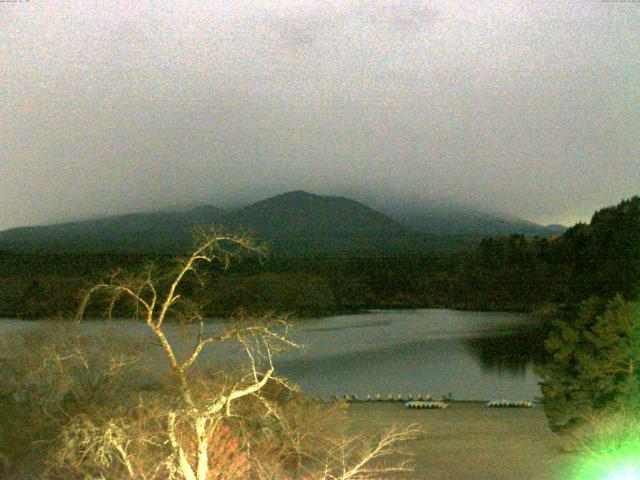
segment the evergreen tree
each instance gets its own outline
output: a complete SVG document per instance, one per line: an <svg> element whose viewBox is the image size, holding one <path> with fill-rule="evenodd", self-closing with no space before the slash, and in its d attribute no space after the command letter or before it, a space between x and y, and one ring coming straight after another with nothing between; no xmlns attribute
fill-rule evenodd
<svg viewBox="0 0 640 480"><path fill-rule="evenodd" d="M626 301L620 294L607 303L595 297L581 303L578 308L568 309L555 321L545 345L550 356L545 364L537 369L542 379L541 385L544 398L544 407L551 429L555 431L566 431L577 425L591 420L604 413L624 408L636 409L640 404L640 304Z"/></svg>

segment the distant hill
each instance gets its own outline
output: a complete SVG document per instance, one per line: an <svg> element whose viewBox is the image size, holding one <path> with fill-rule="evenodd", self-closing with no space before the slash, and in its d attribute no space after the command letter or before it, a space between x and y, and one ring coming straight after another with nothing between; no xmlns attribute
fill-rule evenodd
<svg viewBox="0 0 640 480"><path fill-rule="evenodd" d="M399 210L390 215L382 213L354 200L343 197L314 195L303 191L295 191L279 195L248 206L225 217L224 222L233 228L244 227L255 233L258 237L270 240L274 250L279 252L300 253L374 252L423 251L427 249L439 252L458 251L469 248L478 243L484 236L520 233L530 236L536 235L545 237L564 232L567 228L560 226L545 227L523 220L496 216L458 207L424 209L418 213Z"/></svg>
<svg viewBox="0 0 640 480"><path fill-rule="evenodd" d="M233 229L244 228L270 242L273 251L297 254L308 252L321 253L337 253L350 252L375 253L398 251L404 249L414 251L422 244L422 238L393 219L349 198L316 195L301 191L295 191L276 196L248 206L226 217L223 222Z"/></svg>
<svg viewBox="0 0 640 480"><path fill-rule="evenodd" d="M397 208L386 212L415 231L435 235L501 236L516 233L525 235L546 237L563 233L567 228L561 225L552 225L544 226L512 216L493 214L479 211L465 206L439 203Z"/></svg>
<svg viewBox="0 0 640 480"><path fill-rule="evenodd" d="M407 228L389 217L349 198L317 195L301 191L292 191L247 206L228 216L225 220L233 224L253 229L260 233L280 235L294 234L340 236L362 233L368 234L373 233L381 235L388 234L392 235L407 231Z"/></svg>
<svg viewBox="0 0 640 480"><path fill-rule="evenodd" d="M220 223L224 211L211 206L203 206L184 212L138 213L106 217L98 219L44 226L15 228L0 232L0 249L26 251L89 252L114 251L140 253L145 252L166 252L183 250L192 243L192 231L197 225Z"/></svg>
<svg viewBox="0 0 640 480"><path fill-rule="evenodd" d="M229 213L212 206L202 206L186 211L175 211L155 213L140 213L46 226L16 228L0 232L0 246L1 250L76 252L116 251L138 253L165 253L188 250L192 241L191 233L196 225L214 225L233 231L246 230L262 241L268 241L271 252L296 255L313 254L385 254L456 251L469 248L478 243L483 236L516 233L545 236L560 232L558 228L545 227L521 220L508 219L462 209L443 211L429 211L427 207L421 211L398 215L399 221L352 199L341 197L316 195L302 191L294 191L275 196Z"/></svg>

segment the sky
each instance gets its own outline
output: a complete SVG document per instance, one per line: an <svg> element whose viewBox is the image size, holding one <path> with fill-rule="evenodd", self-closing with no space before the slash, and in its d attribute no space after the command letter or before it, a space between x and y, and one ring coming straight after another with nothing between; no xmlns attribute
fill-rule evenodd
<svg viewBox="0 0 640 480"><path fill-rule="evenodd" d="M640 193L640 2L588 0L511 1L327 0L216 1L154 0L35 0L0 4L0 229L136 211L147 211L209 203L227 208L291 190L350 196L377 206L395 202L415 207L446 200L546 224L588 221L593 211Z"/></svg>

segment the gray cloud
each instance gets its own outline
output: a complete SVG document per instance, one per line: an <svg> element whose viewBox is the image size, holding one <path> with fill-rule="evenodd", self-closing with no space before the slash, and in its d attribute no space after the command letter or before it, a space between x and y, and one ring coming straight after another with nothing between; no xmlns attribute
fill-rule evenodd
<svg viewBox="0 0 640 480"><path fill-rule="evenodd" d="M369 199L385 197L425 202L445 198L542 222L585 220L594 209L640 192L639 54L640 11L635 5L596 2L378 1L295 2L291 1L186 2L73 1L0 4L0 64L4 70L0 93L0 198L4 207L0 228L110 213L207 202L230 205L297 188Z"/></svg>

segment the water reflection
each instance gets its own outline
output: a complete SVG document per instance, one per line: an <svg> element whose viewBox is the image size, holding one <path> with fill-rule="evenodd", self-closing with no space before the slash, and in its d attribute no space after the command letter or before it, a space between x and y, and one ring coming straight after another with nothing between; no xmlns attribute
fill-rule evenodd
<svg viewBox="0 0 640 480"><path fill-rule="evenodd" d="M469 399L522 398L531 400L540 395L537 376L531 367L542 358L543 336L532 324L535 320L524 314L485 312L465 312L449 310L414 310L410 311L380 311L314 320L300 328L298 341L307 347L303 352L285 354L278 360L279 372L290 378L308 392L324 397L333 394L355 393L360 396L383 394L432 394L436 399L451 392L456 399Z"/></svg>
<svg viewBox="0 0 640 480"><path fill-rule="evenodd" d="M544 342L547 332L544 328L525 328L521 330L469 339L465 341L465 345L470 353L476 358L484 371L501 373L518 374L524 375L528 368L534 365L539 365L544 361L545 355Z"/></svg>
<svg viewBox="0 0 640 480"><path fill-rule="evenodd" d="M329 399L332 394L354 393L364 398L368 394L431 394L436 399L451 393L455 399L533 399L540 395L539 379L531 366L542 359L542 333L537 329L531 329L533 318L523 314L428 309L424 310L376 311L310 320L300 323L293 333L293 339L305 348L281 352L275 359L279 374L289 378L310 394ZM128 337L137 341L150 337L145 325L134 321L119 321L109 325L102 322L84 322L80 327L97 334L103 329L116 330L123 339ZM206 367L235 366L238 360L245 358L240 348L230 343L203 352L200 364ZM177 343L179 351L190 349L192 336L178 326L167 324L167 335ZM0 324L0 333L30 328L34 323L4 320ZM213 321L206 326L206 334L217 334L224 325ZM161 349L155 348L159 366L164 365Z"/></svg>

